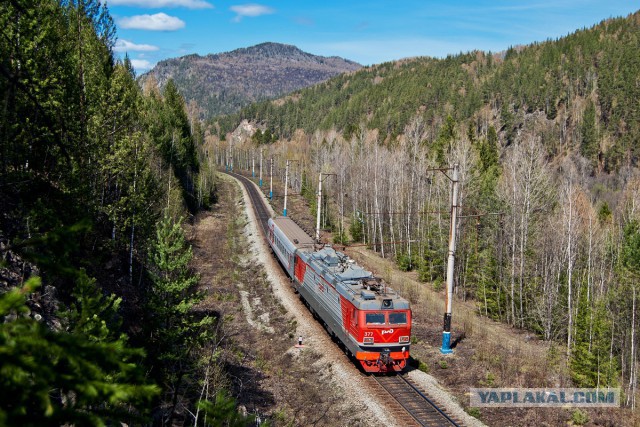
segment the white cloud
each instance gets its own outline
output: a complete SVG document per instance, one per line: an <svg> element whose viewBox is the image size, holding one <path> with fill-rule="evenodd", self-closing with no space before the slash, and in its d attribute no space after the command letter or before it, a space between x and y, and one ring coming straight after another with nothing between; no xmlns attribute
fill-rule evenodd
<svg viewBox="0 0 640 427"><path fill-rule="evenodd" d="M272 14L276 11L274 9L267 6L256 4L246 4L244 5L235 5L230 7L230 11L231 10L237 13L236 17L234 18L234 22L240 22L243 17L255 17L268 14Z"/></svg>
<svg viewBox="0 0 640 427"><path fill-rule="evenodd" d="M139 71L148 70L152 68L152 66L151 62L147 60L136 59L132 59L130 60L132 65L136 71Z"/></svg>
<svg viewBox="0 0 640 427"><path fill-rule="evenodd" d="M127 52L134 51L145 52L156 51L160 49L156 46L145 44L136 44L127 40L121 39L117 39L114 49L115 52Z"/></svg>
<svg viewBox="0 0 640 427"><path fill-rule="evenodd" d="M206 1L202 0L110 0L109 3L110 6L118 5L139 7L144 8L161 8L184 7L190 9L204 9L213 8L214 6Z"/></svg>
<svg viewBox="0 0 640 427"><path fill-rule="evenodd" d="M182 28L185 26L185 22L176 17L170 16L162 13L151 15L139 15L121 18L118 22L119 26L124 29L136 29L156 31L174 31Z"/></svg>

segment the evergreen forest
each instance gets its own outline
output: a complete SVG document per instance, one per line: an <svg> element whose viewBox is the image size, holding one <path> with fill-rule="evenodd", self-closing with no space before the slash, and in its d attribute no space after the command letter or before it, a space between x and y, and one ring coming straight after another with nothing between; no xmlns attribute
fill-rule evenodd
<svg viewBox="0 0 640 427"><path fill-rule="evenodd" d="M116 28L104 2L96 0L43 0L35 8L32 1L9 0L0 4L0 93L3 99L0 114L0 389L0 426L86 425L172 425L188 421L192 425L244 425L249 421L236 412L234 402L222 388L204 396L199 390L213 361L207 346L216 341L216 315L192 310L203 296L195 291L198 278L191 269L192 250L181 226L190 215L216 201L216 184L213 171L200 157L197 147L203 143L203 127L188 118L182 96L170 81L162 91L141 91L129 60L117 60L113 53Z"/></svg>

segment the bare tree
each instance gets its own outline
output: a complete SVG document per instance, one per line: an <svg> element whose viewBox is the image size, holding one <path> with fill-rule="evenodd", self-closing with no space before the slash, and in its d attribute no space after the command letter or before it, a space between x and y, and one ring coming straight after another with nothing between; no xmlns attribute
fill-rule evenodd
<svg viewBox="0 0 640 427"><path fill-rule="evenodd" d="M524 327L524 294L525 264L530 236L542 216L544 209L548 209L552 190L549 170L546 163L542 146L533 138L529 138L524 141L514 145L506 154L504 165L504 170L498 189L501 198L510 211L509 216L510 228L506 231L510 232L510 261L511 273L509 279L511 313L510 320L513 325L519 324ZM516 310L516 302L519 302L519 310ZM518 288L518 294L516 298L516 283Z"/></svg>

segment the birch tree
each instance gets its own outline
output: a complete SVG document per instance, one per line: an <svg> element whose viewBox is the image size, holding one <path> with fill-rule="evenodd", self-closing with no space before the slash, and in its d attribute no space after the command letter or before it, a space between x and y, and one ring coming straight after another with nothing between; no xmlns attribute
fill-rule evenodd
<svg viewBox="0 0 640 427"><path fill-rule="evenodd" d="M524 326L525 297L524 293L525 269L530 236L543 214L545 209L549 209L550 196L552 192L550 173L546 164L542 147L533 137L516 144L506 153L504 164L504 172L499 183L498 192L500 197L508 210L509 232L510 273L509 278L510 324Z"/></svg>

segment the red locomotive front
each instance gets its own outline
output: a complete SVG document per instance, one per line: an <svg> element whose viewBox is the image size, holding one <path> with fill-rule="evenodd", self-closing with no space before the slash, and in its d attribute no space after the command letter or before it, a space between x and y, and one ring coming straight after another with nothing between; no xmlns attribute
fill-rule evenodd
<svg viewBox="0 0 640 427"><path fill-rule="evenodd" d="M359 325L357 339L360 349L355 355L367 372L386 372L403 370L409 357L411 310L377 310L375 311L358 311Z"/></svg>

